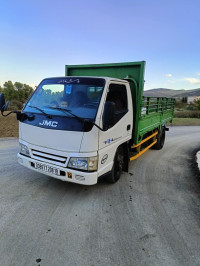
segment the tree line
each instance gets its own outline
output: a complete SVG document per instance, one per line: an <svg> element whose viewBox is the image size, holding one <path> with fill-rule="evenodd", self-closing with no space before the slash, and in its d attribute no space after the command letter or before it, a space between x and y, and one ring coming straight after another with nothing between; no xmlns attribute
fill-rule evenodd
<svg viewBox="0 0 200 266"><path fill-rule="evenodd" d="M22 109L23 105L27 100L32 93L34 91L32 87L26 84L24 84L20 82L15 82L13 85L12 81L8 81L4 83L3 87L0 86L0 93L3 92L5 97L6 102L7 101L10 101L9 109L11 110Z"/></svg>

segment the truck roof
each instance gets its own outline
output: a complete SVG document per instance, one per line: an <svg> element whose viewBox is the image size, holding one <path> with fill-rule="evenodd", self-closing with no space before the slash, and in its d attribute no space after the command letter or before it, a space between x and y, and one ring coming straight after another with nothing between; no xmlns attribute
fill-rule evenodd
<svg viewBox="0 0 200 266"><path fill-rule="evenodd" d="M44 79L53 79L58 78L62 79L71 78L101 78L106 80L110 80L119 82L123 82L128 83L128 81L124 79L120 79L111 77L97 76L61 76L57 77L49 77Z"/></svg>

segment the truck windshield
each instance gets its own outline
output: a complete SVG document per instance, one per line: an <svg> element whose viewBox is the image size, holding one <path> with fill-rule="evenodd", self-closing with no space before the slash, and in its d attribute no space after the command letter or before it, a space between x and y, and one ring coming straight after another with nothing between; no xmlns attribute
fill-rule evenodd
<svg viewBox="0 0 200 266"><path fill-rule="evenodd" d="M50 115L66 116L73 117L70 112L77 116L81 118L87 118L94 119L96 115L101 97L105 83L105 80L100 78L90 78L68 77L62 78L52 78L43 80L38 87L28 102L23 111L24 112L41 113L41 110L47 114ZM64 111L64 109L71 111L69 112L60 112L61 107Z"/></svg>

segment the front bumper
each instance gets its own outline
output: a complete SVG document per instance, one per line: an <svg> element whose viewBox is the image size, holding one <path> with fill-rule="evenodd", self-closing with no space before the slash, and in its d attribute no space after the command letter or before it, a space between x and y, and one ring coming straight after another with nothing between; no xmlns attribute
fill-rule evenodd
<svg viewBox="0 0 200 266"><path fill-rule="evenodd" d="M60 180L85 185L93 185L97 183L98 177L98 172L86 172L78 171L74 169L64 168L66 167L61 167L56 165L52 165L48 163L36 160L29 157L24 156L18 153L17 155L18 157L18 162L22 165L30 169L44 174ZM56 174L52 173L42 170L37 169L33 166L38 163L40 163L46 166L46 170L49 166L49 168L55 168L59 170L60 174Z"/></svg>

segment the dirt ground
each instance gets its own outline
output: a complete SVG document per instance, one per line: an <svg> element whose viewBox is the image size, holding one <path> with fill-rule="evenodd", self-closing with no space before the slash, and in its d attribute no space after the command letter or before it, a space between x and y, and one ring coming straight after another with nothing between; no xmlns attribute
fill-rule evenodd
<svg viewBox="0 0 200 266"><path fill-rule="evenodd" d="M12 114L7 117L4 117L0 115L0 138L5 137L18 137L18 128L19 128L17 119L16 118L16 114Z"/></svg>
<svg viewBox="0 0 200 266"><path fill-rule="evenodd" d="M33 171L18 164L16 156L19 144L17 139L0 140L0 265L5 266L18 265L53 266L74 265L89 266L93 265L98 266L134 265L139 266L149 265L162 266L200 266L200 180L194 171L193 160L193 153L200 145L199 133L200 127L172 127L166 134L166 143L161 151L149 150L136 160L129 163L129 173L124 172L118 182L111 185L102 180L93 186L86 186L64 182L38 172Z"/></svg>

